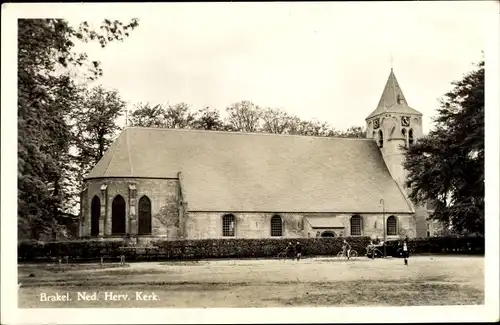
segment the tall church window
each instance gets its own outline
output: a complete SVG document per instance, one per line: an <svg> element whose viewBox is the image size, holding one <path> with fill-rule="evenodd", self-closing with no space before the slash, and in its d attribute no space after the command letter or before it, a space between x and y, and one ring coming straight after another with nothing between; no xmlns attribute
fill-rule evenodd
<svg viewBox="0 0 500 325"><path fill-rule="evenodd" d="M408 140L409 146L413 145L414 141L413 131L411 128L408 133Z"/></svg>
<svg viewBox="0 0 500 325"><path fill-rule="evenodd" d="M383 133L382 130L379 130L379 135L378 144L381 149L383 146L384 141L383 137Z"/></svg>
<svg viewBox="0 0 500 325"><path fill-rule="evenodd" d="M138 234L142 235L147 234L151 234L152 230L151 221L151 202L150 200L147 196L143 196L139 201L139 205L138 206L139 210L138 221Z"/></svg>
<svg viewBox="0 0 500 325"><path fill-rule="evenodd" d="M126 209L125 205L125 201L121 195L117 195L114 199L112 203L112 234L125 234L126 229L125 224L126 226L125 208Z"/></svg>
<svg viewBox="0 0 500 325"><path fill-rule="evenodd" d="M223 230L223 236L228 237L234 237L235 235L235 216L231 214L227 214L223 216L223 222L222 226Z"/></svg>
<svg viewBox="0 0 500 325"><path fill-rule="evenodd" d="M276 215L271 218L271 236L282 236L282 220L280 216Z"/></svg>
<svg viewBox="0 0 500 325"><path fill-rule="evenodd" d="M358 215L354 215L353 217L352 215L350 222L351 236L361 236L362 230L362 221L360 216Z"/></svg>
<svg viewBox="0 0 500 325"><path fill-rule="evenodd" d="M91 236L98 236L99 234L99 229L100 209L100 200L97 195L95 196L94 196L91 202Z"/></svg>
<svg viewBox="0 0 500 325"><path fill-rule="evenodd" d="M389 216L387 220L387 235L389 236L393 236L397 235L397 220L395 216Z"/></svg>

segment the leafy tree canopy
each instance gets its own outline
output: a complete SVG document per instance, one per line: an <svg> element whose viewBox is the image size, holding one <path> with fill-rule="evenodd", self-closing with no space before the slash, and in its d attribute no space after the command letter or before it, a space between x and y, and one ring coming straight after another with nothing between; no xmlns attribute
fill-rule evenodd
<svg viewBox="0 0 500 325"><path fill-rule="evenodd" d="M446 93L440 101L441 106L435 119L436 127L425 137L421 139L407 150L404 166L408 172L407 186L412 189L410 199L417 204L421 204L431 201L435 206L435 211L431 217L460 232L484 233L484 62L480 62L474 71L467 73L462 80L453 82L454 87L450 92Z"/></svg>
<svg viewBox="0 0 500 325"><path fill-rule="evenodd" d="M72 115L79 107L78 103L81 97L81 88L77 86L67 70L75 66L81 71L89 73L88 78L92 81L103 74L98 61L89 61L87 54L74 52L75 43L79 40L86 42L96 40L104 47L111 41L122 41L139 23L134 18L128 25L117 21L105 20L98 31L93 30L85 21L78 28L74 28L64 19L18 19L18 232L19 238L43 238L47 235L53 237L60 224L65 224L69 213L65 205L73 194L75 165L70 150L74 136L72 125Z"/></svg>

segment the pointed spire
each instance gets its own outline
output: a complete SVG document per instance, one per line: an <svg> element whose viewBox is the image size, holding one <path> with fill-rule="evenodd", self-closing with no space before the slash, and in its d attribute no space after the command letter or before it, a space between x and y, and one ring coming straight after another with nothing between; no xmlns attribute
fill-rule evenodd
<svg viewBox="0 0 500 325"><path fill-rule="evenodd" d="M369 118L382 113L387 112L397 112L422 115L421 113L408 106L408 104L399 84L397 80L391 65L391 70L383 92L376 109L367 117Z"/></svg>
<svg viewBox="0 0 500 325"><path fill-rule="evenodd" d="M377 108L381 108L384 107L389 108L393 107L397 105L408 105L394 73L392 67L386 84L378 105Z"/></svg>

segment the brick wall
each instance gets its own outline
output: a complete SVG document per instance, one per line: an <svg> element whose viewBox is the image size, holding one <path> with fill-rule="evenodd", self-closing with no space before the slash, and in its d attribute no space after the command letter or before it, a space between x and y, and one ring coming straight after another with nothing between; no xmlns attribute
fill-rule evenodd
<svg viewBox="0 0 500 325"><path fill-rule="evenodd" d="M117 195L121 195L126 202L127 232L132 234L137 233L137 222L133 222L133 215L138 216L138 203L141 197L145 195L150 199L152 211L152 236L161 236L171 239L178 239L180 234L179 227L179 180L151 179L109 178L89 180L85 183L88 188L83 194L82 211L82 236L89 236L91 220L90 213L90 203L94 195L98 196L103 204L103 211L107 214L107 218L101 215L102 222L100 228L106 228L100 232L105 236L111 234L111 213L112 201ZM292 238L303 237L315 237L318 231L322 232L333 229L327 227L323 228L314 228L303 218L312 219L316 217L335 219L337 227L333 230L336 235L350 236L351 232L350 225L351 214L317 213L278 213L282 218L282 237ZM222 216L226 213L214 212L188 212L185 221L186 238L191 239L214 238L222 238ZM231 213L236 217L235 238L264 238L271 237L271 218L277 213ZM383 224L382 213L376 214L362 214L362 235L383 238ZM407 236L411 238L416 236L416 226L415 216L408 214L398 214L398 234L403 237ZM130 196L130 184L135 184L136 193L135 198ZM101 191L102 184L107 186L105 191ZM388 218L390 214L388 212L384 217Z"/></svg>
<svg viewBox="0 0 500 325"><path fill-rule="evenodd" d="M90 203L95 194L103 201L102 193L105 193L108 202L103 210L107 215L106 217L101 214L103 230L100 229L103 235L111 235L111 211L113 199L118 195L122 196L126 203L126 219L127 217L126 229L128 233L137 233L137 229L132 229L133 227L137 228L137 222L130 221L130 207L133 206L135 216L138 216L138 206L139 200L145 195L151 200L152 226L152 235L163 236L173 239L178 238L178 196L179 190L178 185L178 181L174 179L143 179L121 178L108 178L104 179L94 179L86 181L88 189L84 195L82 206L82 236L90 236L91 217ZM135 183L136 193L135 199L130 197L130 185ZM106 191L101 191L101 185L107 185Z"/></svg>
<svg viewBox="0 0 500 325"><path fill-rule="evenodd" d="M283 223L283 237L297 238L298 237L315 237L317 231L323 232L332 228L313 228L304 218L311 219L315 217L330 218L337 218L343 229L337 228L332 230L338 235L350 236L350 222L351 214L313 213L277 213L282 217ZM222 233L222 216L226 213L214 212L189 212L186 222L186 228L187 238L193 239L216 238L223 238ZM270 237L271 227L271 218L276 213L232 213L235 217L236 221L235 230L235 238L265 238ZM383 238L383 218L382 214L360 214L363 220L362 225L362 236L366 236ZM416 236L415 226L416 228L414 215L409 214L396 214L398 221L398 236L387 236L388 239L408 236L410 239ZM386 214L385 216L386 220L391 214Z"/></svg>
<svg viewBox="0 0 500 325"><path fill-rule="evenodd" d="M81 204L79 228L79 235L82 236L86 236L90 235L90 221L91 223L89 210L90 208L90 202L88 198L88 189L84 188L80 196Z"/></svg>
<svg viewBox="0 0 500 325"><path fill-rule="evenodd" d="M185 222L187 238L193 239L212 238L226 238L222 236L222 216L226 213L212 212L189 212ZM271 237L271 218L276 214L268 213L232 213L235 217L235 238L264 238ZM282 231L283 237L304 237L301 227L302 218L300 215L288 214L281 214L282 220Z"/></svg>

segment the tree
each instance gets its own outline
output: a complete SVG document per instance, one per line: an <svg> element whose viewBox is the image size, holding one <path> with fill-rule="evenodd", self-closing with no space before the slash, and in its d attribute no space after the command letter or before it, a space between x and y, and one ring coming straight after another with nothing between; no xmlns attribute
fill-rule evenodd
<svg viewBox="0 0 500 325"><path fill-rule="evenodd" d="M292 117L290 121L290 128L289 133L294 135L317 136L323 136L332 137L338 135L334 128L332 128L329 124L325 122L321 122L317 120L312 120L308 121L306 120L302 120L297 117Z"/></svg>
<svg viewBox="0 0 500 325"><path fill-rule="evenodd" d="M90 62L85 53L76 53L72 51L77 38L85 42L94 39L99 41L103 47L110 41L123 39L128 30L135 28L138 24L136 20L126 25L116 21L104 21L99 33L91 29L87 23L82 23L78 29L72 28L67 21L60 19L19 19L18 24L18 238L42 238L47 235L54 237L57 224L62 224L66 215L63 204L69 194L68 185L71 181L70 144L72 136L69 123L69 115L76 104L79 89L71 78L68 70L72 67L85 67L90 74L89 79L94 79L103 73L97 61Z"/></svg>
<svg viewBox="0 0 500 325"><path fill-rule="evenodd" d="M79 175L79 186L84 175L88 173L90 170L102 157L111 144L117 134L121 129L116 122L117 118L121 116L125 112L126 104L122 99L116 90L105 90L102 86L98 86L86 91L83 96L82 104L79 111L75 112L74 116L76 121L75 125L76 131L75 142L75 146L78 152L76 160L80 168Z"/></svg>
<svg viewBox="0 0 500 325"><path fill-rule="evenodd" d="M262 111L260 107L249 101L243 101L232 104L226 109L227 115L228 113L227 123L229 127L232 131L249 132L256 132L259 130Z"/></svg>
<svg viewBox="0 0 500 325"><path fill-rule="evenodd" d="M351 127L346 130L347 131L340 132L339 137L348 138L366 138L366 131L363 127L357 126L351 126Z"/></svg>
<svg viewBox="0 0 500 325"><path fill-rule="evenodd" d="M440 100L441 107L435 120L437 126L427 136L421 139L407 150L404 166L408 173L408 178L406 184L411 190L410 199L417 204L433 201L436 206L431 218L437 220L459 232L465 231L484 234L484 62L480 62L474 71L467 73L462 80L451 83L455 87Z"/></svg>
<svg viewBox="0 0 500 325"><path fill-rule="evenodd" d="M134 106L134 109L128 118L128 126L151 127L163 127L164 125L163 117L165 114L165 110L161 104L154 105L154 106L149 103L139 103Z"/></svg>
<svg viewBox="0 0 500 325"><path fill-rule="evenodd" d="M223 131L227 129L220 117L218 110L212 109L207 107L199 110L196 114L193 123L193 128L206 130Z"/></svg>
<svg viewBox="0 0 500 325"><path fill-rule="evenodd" d="M169 105L164 112L163 117L163 127L168 128L177 128L179 129L192 128L193 124L195 120L195 114L191 112L190 105L181 102L173 105Z"/></svg>
<svg viewBox="0 0 500 325"><path fill-rule="evenodd" d="M262 131L267 133L284 134L289 133L292 122L293 117L284 111L277 109L268 108L263 110L261 116L263 123L261 129Z"/></svg>

